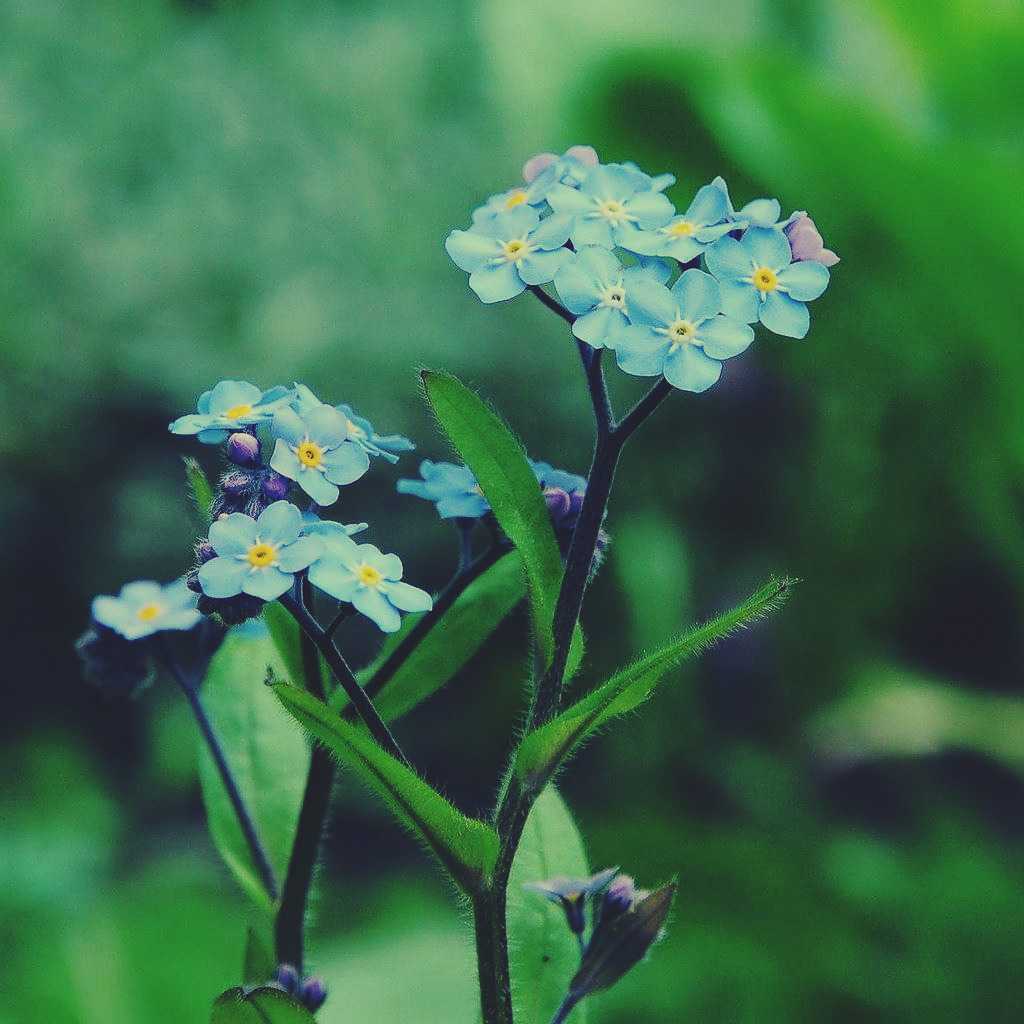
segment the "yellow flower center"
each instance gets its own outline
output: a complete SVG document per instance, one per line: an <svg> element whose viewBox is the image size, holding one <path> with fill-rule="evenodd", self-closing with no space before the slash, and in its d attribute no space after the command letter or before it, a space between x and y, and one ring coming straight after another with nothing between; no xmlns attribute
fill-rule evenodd
<svg viewBox="0 0 1024 1024"><path fill-rule="evenodd" d="M277 551L276 547L270 544L260 542L252 546L246 554L246 558L253 568L261 568L273 565L276 561Z"/></svg>
<svg viewBox="0 0 1024 1024"><path fill-rule="evenodd" d="M667 230L668 234L675 237L685 237L690 236L696 231L696 225L690 221L682 220L671 225Z"/></svg>
<svg viewBox="0 0 1024 1024"><path fill-rule="evenodd" d="M697 332L697 326L688 320L679 319L670 325L667 332L670 341L675 345L680 345L690 343L694 340Z"/></svg>
<svg viewBox="0 0 1024 1024"><path fill-rule="evenodd" d="M524 239L515 239L507 242L503 243L503 248L504 258L510 262L517 262L528 256L534 247Z"/></svg>
<svg viewBox="0 0 1024 1024"><path fill-rule="evenodd" d="M525 190L517 189L508 193L505 199L505 204L506 209L510 210L521 205L527 201L527 194Z"/></svg>
<svg viewBox="0 0 1024 1024"><path fill-rule="evenodd" d="M252 411L252 405L244 403L229 408L224 415L229 419L237 419L249 415Z"/></svg>
<svg viewBox="0 0 1024 1024"><path fill-rule="evenodd" d="M301 464L308 468L315 468L319 467L323 459L323 451L321 447L312 441L307 440L300 444L296 450L296 454Z"/></svg>
<svg viewBox="0 0 1024 1024"><path fill-rule="evenodd" d="M155 602L151 602L139 608L136 614L138 619L143 622L150 622L160 615L163 610L162 606Z"/></svg>
<svg viewBox="0 0 1024 1024"><path fill-rule="evenodd" d="M753 283L757 289L763 293L767 293L775 290L778 285L778 279L776 273L768 267L760 267L755 269L752 278Z"/></svg>
<svg viewBox="0 0 1024 1024"><path fill-rule="evenodd" d="M356 572L361 583L368 587L377 588L383 580L383 576L381 572L374 567L367 564L363 564L358 567Z"/></svg>

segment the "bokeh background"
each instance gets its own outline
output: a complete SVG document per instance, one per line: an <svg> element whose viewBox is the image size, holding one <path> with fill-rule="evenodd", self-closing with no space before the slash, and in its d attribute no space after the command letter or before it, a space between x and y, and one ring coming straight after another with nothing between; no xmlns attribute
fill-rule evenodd
<svg viewBox="0 0 1024 1024"><path fill-rule="evenodd" d="M182 571L193 537L170 420L222 376L272 383L297 379L418 440L422 456L446 454L416 391L419 365L450 368L496 401L537 458L585 472L591 422L575 354L562 325L529 298L485 309L440 246L485 195L514 183L526 155L588 141L606 158L677 173L676 203L721 172L741 202L763 193L810 212L842 260L804 343L765 335L705 397L677 396L628 451L610 513L611 554L589 597L587 681L594 682L637 650L738 598L772 570L804 579L785 612L681 673L653 705L591 745L562 780L597 867L620 863L648 885L679 873L680 894L672 932L651 961L592 1007L595 1022L1018 1021L1024 1001L1024 704L1021 618L1024 599L1024 346L1021 337L1024 16L1012 0L718 0L560 0L355 3L0 0L0 473L5 661L0 747L0 1023L101 1024L205 1020L212 995L237 981L247 910L206 836L194 768L194 734L181 700L164 684L132 703L108 703L81 680L71 647L94 593ZM315 920L311 960L333 987L323 1022L472 1020L474 992L465 916L419 851L351 781L341 786ZM441 696L405 721L400 732L425 772L470 811L486 806L519 705L526 620L516 615ZM455 540L426 504L393 495L395 472L384 467L345 493L347 518L370 518L384 547L402 552L414 581L439 587L452 567ZM612 372L621 407L643 384ZM367 640L349 632L353 652L368 656Z"/></svg>

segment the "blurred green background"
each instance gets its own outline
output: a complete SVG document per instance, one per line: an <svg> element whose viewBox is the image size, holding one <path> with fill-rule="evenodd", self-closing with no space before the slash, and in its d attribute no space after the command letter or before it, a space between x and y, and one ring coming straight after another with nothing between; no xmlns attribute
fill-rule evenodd
<svg viewBox="0 0 1024 1024"><path fill-rule="evenodd" d="M527 297L494 309L481 306L440 245L485 195L514 183L525 156L588 141L606 158L678 173L677 205L718 172L740 202L764 193L810 212L842 261L802 344L763 335L706 396L677 396L630 448L609 513L613 548L589 598L587 683L687 622L724 607L773 570L805 580L783 613L686 670L649 708L590 746L562 780L597 867L620 863L647 885L680 875L675 925L654 958L593 1006L595 1022L1018 1021L1024 1001L1024 705L1021 619L1024 600L1024 347L1021 336L1024 15L1015 1L607 0L347 3L0 0L0 481L8 655L0 766L0 1024L127 1024L205 1021L212 996L238 979L247 911L206 837L194 769L194 735L183 705L165 684L131 704L107 703L81 681L70 643L86 622L89 598L136 577L173 578L187 562L194 530L181 493L180 453L165 424L221 376L272 384L297 379L418 441L424 457L446 455L416 392L419 365L448 367L495 400L537 458L585 472L591 423L575 354L562 325ZM467 921L414 843L347 780L341 787L315 914L311 961L332 986L323 1023L471 1021L475 999ZM471 812L487 805L519 707L526 620L516 616L441 696L402 723L401 735L425 773ZM439 587L453 566L455 540L424 503L397 498L386 466L345 494L344 517L372 519L377 542L403 554L412 581ZM644 385L612 371L620 407ZM371 649L350 631L355 655Z"/></svg>

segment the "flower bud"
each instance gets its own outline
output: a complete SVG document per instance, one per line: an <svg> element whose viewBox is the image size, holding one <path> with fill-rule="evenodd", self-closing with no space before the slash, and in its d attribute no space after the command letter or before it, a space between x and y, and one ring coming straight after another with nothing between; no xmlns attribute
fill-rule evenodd
<svg viewBox="0 0 1024 1024"><path fill-rule="evenodd" d="M277 969L275 977L276 982L284 991L290 995L294 995L299 991L300 979L298 972L294 966L290 964L280 964Z"/></svg>
<svg viewBox="0 0 1024 1024"><path fill-rule="evenodd" d="M217 615L226 626L233 626L260 616L265 602L258 598L243 593L230 598L212 598L202 594L197 605L199 611L205 615Z"/></svg>
<svg viewBox="0 0 1024 1024"><path fill-rule="evenodd" d="M199 580L198 571L194 569L186 574L184 578L186 586L193 592L199 594L203 593L201 584Z"/></svg>
<svg viewBox="0 0 1024 1024"><path fill-rule="evenodd" d="M208 539L203 538L196 542L195 551L196 559L199 564L203 564L218 556L216 551L210 543Z"/></svg>
<svg viewBox="0 0 1024 1024"><path fill-rule="evenodd" d="M586 906L588 898L597 894L614 878L618 869L611 868L587 878L577 878L558 877L539 882L527 883L524 887L527 891L535 893L562 907L569 928L576 936L582 936L586 926Z"/></svg>
<svg viewBox="0 0 1024 1024"><path fill-rule="evenodd" d="M311 1012L315 1013L325 1003L327 996L327 990L323 981L316 976L305 980L301 988L299 999L306 1007Z"/></svg>
<svg viewBox="0 0 1024 1024"><path fill-rule="evenodd" d="M646 894L637 891L633 878L627 875L620 874L611 882L606 890L602 899L600 918L601 922L608 922L632 909L637 899Z"/></svg>
<svg viewBox="0 0 1024 1024"><path fill-rule="evenodd" d="M287 478L273 470L268 470L263 477L261 485L262 493L268 503L286 499L290 493L291 481Z"/></svg>
<svg viewBox="0 0 1024 1024"><path fill-rule="evenodd" d="M235 498L245 495L250 490L252 483L250 475L242 472L230 472L223 475L220 482L220 488L227 497Z"/></svg>
<svg viewBox="0 0 1024 1024"><path fill-rule="evenodd" d="M227 458L237 465L246 467L258 465L260 457L260 444L258 440L253 434L246 432L237 432L230 435L227 441L225 450Z"/></svg>
<svg viewBox="0 0 1024 1024"><path fill-rule="evenodd" d="M841 260L836 253L824 247L823 239L812 219L803 212L784 228L795 261L809 260L818 261L828 268L836 264Z"/></svg>
<svg viewBox="0 0 1024 1024"><path fill-rule="evenodd" d="M571 496L565 491L559 488L549 487L544 489L543 494L548 509L557 528L561 521L569 515L572 504Z"/></svg>

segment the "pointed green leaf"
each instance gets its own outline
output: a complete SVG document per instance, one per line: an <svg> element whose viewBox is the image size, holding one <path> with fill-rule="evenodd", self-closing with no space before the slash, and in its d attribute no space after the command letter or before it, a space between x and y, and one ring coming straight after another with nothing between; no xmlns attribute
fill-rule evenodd
<svg viewBox="0 0 1024 1024"><path fill-rule="evenodd" d="M309 748L264 684L268 666L280 674L285 670L277 652L261 623L233 628L212 660L201 691L202 700L280 885L284 878L299 813L309 761ZM217 768L204 744L200 745L199 772L210 831L217 849L246 892L261 906L268 906L267 898Z"/></svg>
<svg viewBox="0 0 1024 1024"><path fill-rule="evenodd" d="M463 667L525 596L525 589L520 559L514 552L499 560L470 585L438 620L374 699L380 713L387 722L407 713L442 687ZM373 665L359 673L360 682L366 686L387 657L383 654ZM349 702L340 686L332 695L330 703L340 709ZM401 635L406 636L423 616L406 615Z"/></svg>
<svg viewBox="0 0 1024 1024"><path fill-rule="evenodd" d="M666 673L741 627L749 625L777 608L793 584L793 580L783 579L770 581L739 606L688 632L622 670L588 695L524 738L516 755L516 772L522 781L532 787L542 785L580 744L610 719L631 711L647 700Z"/></svg>
<svg viewBox="0 0 1024 1024"><path fill-rule="evenodd" d="M186 455L183 459L187 484L199 518L204 529L208 528L210 521L213 499L213 490L202 468L196 459Z"/></svg>
<svg viewBox="0 0 1024 1024"><path fill-rule="evenodd" d="M563 909L524 889L523 885L559 876L586 878L590 873L582 839L570 812L554 786L549 785L533 805L513 865L508 888L507 914L514 1011L517 1024L549 1024L566 991L567 983L579 966L579 945L568 927ZM583 1024L587 1016L582 1006L573 1019L576 1024Z"/></svg>
<svg viewBox="0 0 1024 1024"><path fill-rule="evenodd" d="M421 374L428 399L442 428L477 479L502 529L520 553L526 573L538 642L546 664L550 663L553 650L553 616L563 574L563 565L548 510L536 477L521 444L501 418L477 395L451 374L424 370ZM574 633L567 675L573 674L583 655L583 637L578 625Z"/></svg>
<svg viewBox="0 0 1024 1024"><path fill-rule="evenodd" d="M247 931L247 937L243 968L243 980L246 985L264 985L274 978L277 966L276 961L270 952L270 948L261 936L257 928L250 926Z"/></svg>
<svg viewBox="0 0 1024 1024"><path fill-rule="evenodd" d="M403 823L415 831L457 882L467 890L493 869L498 849L498 836L488 824L465 816L412 770L386 752L361 728L345 722L337 712L305 691L285 683L275 683L272 689L285 708L341 762L355 771Z"/></svg>
<svg viewBox="0 0 1024 1024"><path fill-rule="evenodd" d="M234 988L222 994L214 1004L209 1024L315 1024L315 1018L309 1010L278 989L264 987L248 993L241 988Z"/></svg>
<svg viewBox="0 0 1024 1024"><path fill-rule="evenodd" d="M263 610L263 618L272 641L284 666L286 678L300 681L304 679L304 668L301 650L301 630L295 619L279 601L272 601L265 604Z"/></svg>

